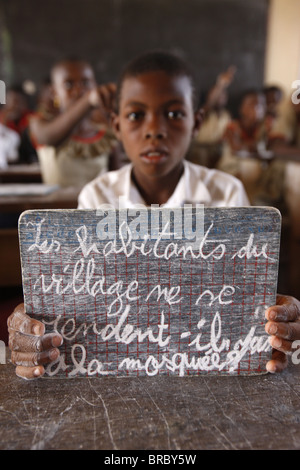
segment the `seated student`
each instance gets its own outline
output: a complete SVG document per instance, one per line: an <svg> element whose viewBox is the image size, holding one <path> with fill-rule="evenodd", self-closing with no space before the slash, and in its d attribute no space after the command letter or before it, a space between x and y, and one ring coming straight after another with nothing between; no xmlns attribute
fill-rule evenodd
<svg viewBox="0 0 300 470"><path fill-rule="evenodd" d="M6 94L6 103L2 107L0 111L0 122L4 125L15 131L20 135L27 128L28 124L28 120L31 113L28 107L27 100L26 96L21 86L15 85L7 89Z"/></svg>
<svg viewBox="0 0 300 470"><path fill-rule="evenodd" d="M15 132L18 136L17 158L14 158L13 163L31 163L37 160L36 152L29 138L28 133L29 120L32 114L27 101L27 96L22 87L18 85L14 85L7 90L6 95L6 104L1 107L0 114L0 123L13 132Z"/></svg>
<svg viewBox="0 0 300 470"><path fill-rule="evenodd" d="M236 206L247 205L248 201L241 183L235 178L217 170L200 167L184 160L192 136L200 124L199 117L194 106L193 82L187 66L175 56L160 51L143 55L130 63L121 76L117 98L117 112L114 118L114 126L116 134L123 144L131 163L120 170L103 174L83 188L79 200L79 208L95 209L105 202L119 207L118 195L123 195L126 206L142 202L147 205L154 204L180 206L185 202L203 203L207 206ZM44 372L43 364L57 359L62 338L58 333L44 334L44 325L26 314L21 303L8 319L9 341L12 362L17 365L16 372L19 376L29 379L42 376ZM300 302L293 298L278 295L277 305L269 308L265 313L269 321L265 327L272 336L271 344L278 349L266 366L270 372L281 371L287 364L286 353L291 351L293 339L300 339Z"/></svg>
<svg viewBox="0 0 300 470"><path fill-rule="evenodd" d="M221 170L231 174L235 176L241 180L245 188L251 204L258 205L273 205L277 206L282 204L285 166L283 162L278 161L268 160L269 153L268 150L273 123L273 118L265 115L265 98L263 93L257 90L247 90L242 94L239 107L239 118L230 122L227 127L223 137L224 143L224 149L223 154L217 166Z"/></svg>
<svg viewBox="0 0 300 470"><path fill-rule="evenodd" d="M290 283L291 291L295 296L299 291L299 281L300 270L297 261L300 256L300 155L300 97L293 102L291 98L283 102L279 109L278 115L272 130L272 139L270 148L274 153L275 158L277 156L285 162L285 173L284 196L287 208L290 226L290 242L289 246L290 256Z"/></svg>
<svg viewBox="0 0 300 470"><path fill-rule="evenodd" d="M277 118L280 106L284 96L283 91L279 86L273 85L269 85L264 88L263 92L265 96L266 104L266 116L270 116L272 118Z"/></svg>
<svg viewBox="0 0 300 470"><path fill-rule="evenodd" d="M199 130L195 134L190 148L186 158L192 162L202 164L210 168L214 168L222 153L223 136L226 128L231 120L231 116L226 107L228 100L228 88L232 82L236 71L235 67L231 66L226 71L221 73L217 78L215 85L209 91L205 102L202 108L203 114L202 123Z"/></svg>
<svg viewBox="0 0 300 470"><path fill-rule="evenodd" d="M115 150L116 140L108 125L108 119L104 105L110 109L115 91L115 85L109 84L101 87L97 87L92 67L85 61L74 59L65 59L56 63L51 70L51 79L53 87L55 104L59 112L55 115L49 113L49 105L46 111L43 107L38 114L30 120L31 139L36 143L44 183L81 187L101 173L118 167ZM102 122L95 118L93 112L99 108L102 113ZM101 95L105 96L105 101L101 100Z"/></svg>
<svg viewBox="0 0 300 470"><path fill-rule="evenodd" d="M292 225L292 230L295 236L300 240L300 213L299 209L300 201L300 99L292 101L292 100L285 101L280 108L279 112L271 133L272 138L270 147L274 153L285 159L285 188L284 186L285 197Z"/></svg>
<svg viewBox="0 0 300 470"><path fill-rule="evenodd" d="M3 169L7 167L10 163L14 163L18 161L19 157L20 136L17 132L4 125L0 123L0 168Z"/></svg>

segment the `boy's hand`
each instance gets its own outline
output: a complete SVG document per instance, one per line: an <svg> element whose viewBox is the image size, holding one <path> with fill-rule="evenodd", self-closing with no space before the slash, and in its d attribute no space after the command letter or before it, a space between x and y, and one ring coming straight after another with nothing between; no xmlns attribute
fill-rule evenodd
<svg viewBox="0 0 300 470"><path fill-rule="evenodd" d="M96 107L100 107L107 115L109 117L111 113L115 110L116 98L116 85L113 83L108 83L99 86L93 90L89 93L89 101L92 106Z"/></svg>
<svg viewBox="0 0 300 470"><path fill-rule="evenodd" d="M40 322L31 318L25 313L24 304L19 304L10 316L7 321L9 336L9 347L11 351L11 362L16 365L16 374L20 377L27 379L31 379L41 377L45 372L43 364L49 363L57 359L60 353L57 348L62 344L62 336L56 333L45 334L45 326Z"/></svg>
<svg viewBox="0 0 300 470"><path fill-rule="evenodd" d="M288 355L292 354L295 350L293 347L293 342L300 339L300 302L293 297L280 295L277 294L276 305L268 308L265 313L265 315L268 321L265 326L266 332L270 334L270 343L274 349L272 359L268 362L266 367L269 372L280 372L287 366L288 362L287 354Z"/></svg>

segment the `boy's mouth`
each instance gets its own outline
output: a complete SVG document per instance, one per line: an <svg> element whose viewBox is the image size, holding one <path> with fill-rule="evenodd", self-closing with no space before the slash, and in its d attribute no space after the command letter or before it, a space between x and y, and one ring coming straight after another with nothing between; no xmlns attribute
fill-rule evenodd
<svg viewBox="0 0 300 470"><path fill-rule="evenodd" d="M167 150L165 149L152 149L144 152L140 155L143 160L148 163L158 163L165 160L167 158L168 154Z"/></svg>

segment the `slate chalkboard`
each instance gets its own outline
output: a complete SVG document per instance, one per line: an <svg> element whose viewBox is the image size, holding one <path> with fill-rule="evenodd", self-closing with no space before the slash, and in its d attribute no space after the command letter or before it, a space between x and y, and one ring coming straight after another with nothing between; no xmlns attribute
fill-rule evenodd
<svg viewBox="0 0 300 470"><path fill-rule="evenodd" d="M24 296L27 313L46 323L47 331L58 330L64 337L60 359L46 368L46 376L67 377L132 376L222 374L245 375L264 373L266 364L272 353L264 327L264 309L275 302L278 267L281 219L279 211L272 208L228 208L190 209L187 216L186 207L180 209L109 210L105 211L83 210L45 210L24 212L19 219L19 230Z"/></svg>

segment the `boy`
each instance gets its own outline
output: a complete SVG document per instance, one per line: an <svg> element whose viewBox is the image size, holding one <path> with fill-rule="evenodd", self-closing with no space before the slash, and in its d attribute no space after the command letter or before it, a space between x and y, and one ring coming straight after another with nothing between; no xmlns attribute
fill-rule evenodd
<svg viewBox="0 0 300 470"><path fill-rule="evenodd" d="M252 205L275 205L279 203L283 196L284 168L284 164L278 160L274 161L269 161L264 158L264 153L269 146L273 120L270 116L266 116L266 102L264 94L256 89L244 91L240 99L239 112L239 118L231 121L228 125L223 136L224 146L223 154L217 165L218 169L238 177L242 182Z"/></svg>
<svg viewBox="0 0 300 470"><path fill-rule="evenodd" d="M117 96L117 112L114 118L114 129L132 163L120 170L103 175L84 188L79 199L79 207L95 209L104 203L110 203L118 207L118 197L122 195L126 206L142 202L147 205L158 204L173 206L189 202L204 203L208 206L235 206L248 204L243 188L240 182L233 177L214 170L209 170L183 161L193 134L200 124L199 116L194 109L194 90L191 76L184 62L169 54L161 53L149 53L135 60L125 69L119 84ZM59 334L53 333L44 336L44 325L25 314L23 305L19 305L8 320L10 337L9 341L12 352L12 362L17 365L16 374L27 379L41 376L44 372L43 364L56 359L59 354L58 347L62 340ZM282 323L271 321L266 326L268 332L277 331L277 336L272 336L272 345L276 346L276 341L280 343L272 361L268 363L267 369L273 372L282 370L286 364L285 352L290 352L292 340L300 338L300 329L298 321L300 314L300 304L296 299L280 296L277 305L269 308L266 314L269 320L278 320Z"/></svg>
<svg viewBox="0 0 300 470"><path fill-rule="evenodd" d="M51 80L57 114L40 113L30 119L30 130L32 139L36 144L44 182L51 184L57 184L61 186L71 186L82 187L101 173L118 167L115 138L109 130L107 123L106 110L110 108L113 94L114 96L115 84L108 84L97 87L93 69L88 62L76 59L65 59L56 63L51 69Z"/></svg>

